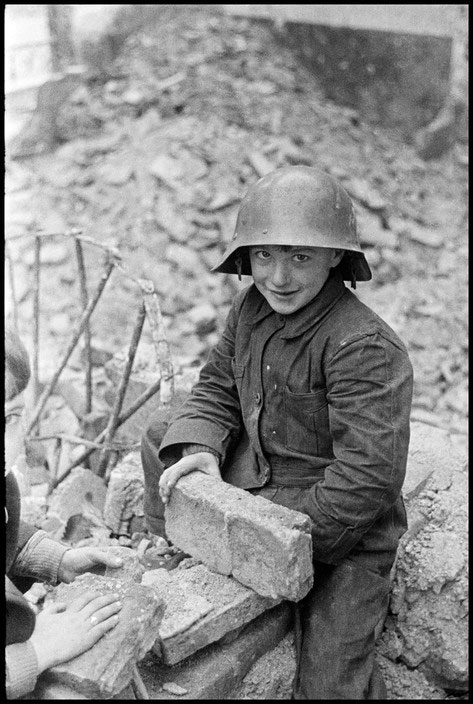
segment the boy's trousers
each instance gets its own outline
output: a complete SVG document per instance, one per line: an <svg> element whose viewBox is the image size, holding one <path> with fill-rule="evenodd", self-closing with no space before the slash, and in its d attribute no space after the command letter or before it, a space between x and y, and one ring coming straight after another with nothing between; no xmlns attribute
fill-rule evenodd
<svg viewBox="0 0 473 704"><path fill-rule="evenodd" d="M299 665L295 683L294 699L386 699L386 689L375 660L375 632L386 616L390 589L390 573L395 557L395 551L363 552L353 550L336 566L314 561L314 585L311 591L298 605L301 629ZM158 493L158 481L164 469L157 456L157 447L143 435L141 450L145 479L144 509L148 528L153 533L164 535L164 507ZM266 485L250 492L296 510L305 488L277 484Z"/></svg>

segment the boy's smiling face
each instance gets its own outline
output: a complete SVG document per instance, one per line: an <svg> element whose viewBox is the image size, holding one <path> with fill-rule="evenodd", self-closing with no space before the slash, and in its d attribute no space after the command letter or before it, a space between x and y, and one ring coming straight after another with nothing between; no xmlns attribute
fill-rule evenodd
<svg viewBox="0 0 473 704"><path fill-rule="evenodd" d="M327 280L331 269L338 264L343 256L345 251L331 248L270 245L249 246L249 252L254 283L273 310L281 314L287 315L295 312L304 306L318 294Z"/></svg>

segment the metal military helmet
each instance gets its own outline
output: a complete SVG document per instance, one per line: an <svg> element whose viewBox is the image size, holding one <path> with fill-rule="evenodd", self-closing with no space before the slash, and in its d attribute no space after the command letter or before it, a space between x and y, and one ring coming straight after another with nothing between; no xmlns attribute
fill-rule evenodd
<svg viewBox="0 0 473 704"><path fill-rule="evenodd" d="M346 281L352 281L352 286L356 287L356 281L369 281L372 277L371 270L362 251L357 233L355 213L352 202L344 188L331 176L315 168L304 166L290 166L279 168L260 179L248 190L240 205L234 234L220 262L211 270L216 272L252 275L248 247L256 245L294 245L306 247L327 247L346 250L338 267Z"/></svg>

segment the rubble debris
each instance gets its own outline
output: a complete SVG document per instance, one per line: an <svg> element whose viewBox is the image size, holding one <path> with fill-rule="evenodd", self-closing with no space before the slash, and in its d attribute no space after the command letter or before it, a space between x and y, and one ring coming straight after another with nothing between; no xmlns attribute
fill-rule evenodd
<svg viewBox="0 0 473 704"><path fill-rule="evenodd" d="M280 601L261 596L231 577L219 574L210 570L202 563L185 569L178 568L169 573L161 569L144 572L142 583L153 587L166 604L166 612L159 633L159 642L155 651L162 655L164 663L170 665L181 661L201 649L248 623L265 611L275 606Z"/></svg>
<svg viewBox="0 0 473 704"><path fill-rule="evenodd" d="M205 648L184 661L173 666L168 666L160 663L155 654L148 654L139 665L140 672L151 698L156 699L176 698L176 696L162 690L162 682L173 682L187 691L183 698L188 699L221 699L231 695L253 664L265 653L275 647L290 630L292 618L290 604L283 603L257 617L242 630L235 639L226 644L218 642Z"/></svg>

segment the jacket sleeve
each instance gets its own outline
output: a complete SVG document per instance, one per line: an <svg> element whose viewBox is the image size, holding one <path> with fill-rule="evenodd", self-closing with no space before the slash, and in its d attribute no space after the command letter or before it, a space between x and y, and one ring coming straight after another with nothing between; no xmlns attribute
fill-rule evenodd
<svg viewBox="0 0 473 704"><path fill-rule="evenodd" d="M212 449L224 459L228 451L239 436L241 425L240 403L233 373L233 366L235 354L235 340L238 318L244 296L240 294L235 300L228 315L224 331L219 342L211 352L190 395L173 418L165 434L159 450L159 459L166 465L171 457L175 462L176 446L184 443L205 445Z"/></svg>
<svg viewBox="0 0 473 704"><path fill-rule="evenodd" d="M18 699L25 696L33 691L35 687L38 675L38 667L36 655L33 645L30 641L21 643L17 643L6 646L5 653L6 695L7 699Z"/></svg>
<svg viewBox="0 0 473 704"><path fill-rule="evenodd" d="M314 485L307 494L304 509L313 521L314 558L323 562L335 562L344 557L356 544L373 523L391 508L398 499L405 476L409 437L409 423L412 394L412 367L406 351L378 332L370 335L358 335L341 344L326 367L326 378L330 433L332 437L334 460L326 469L324 479Z"/></svg>
<svg viewBox="0 0 473 704"><path fill-rule="evenodd" d="M36 530L22 547L17 555L10 571L13 576L32 577L39 581L46 581L56 585L58 579L58 569L64 553L70 548L50 538L44 530Z"/></svg>

